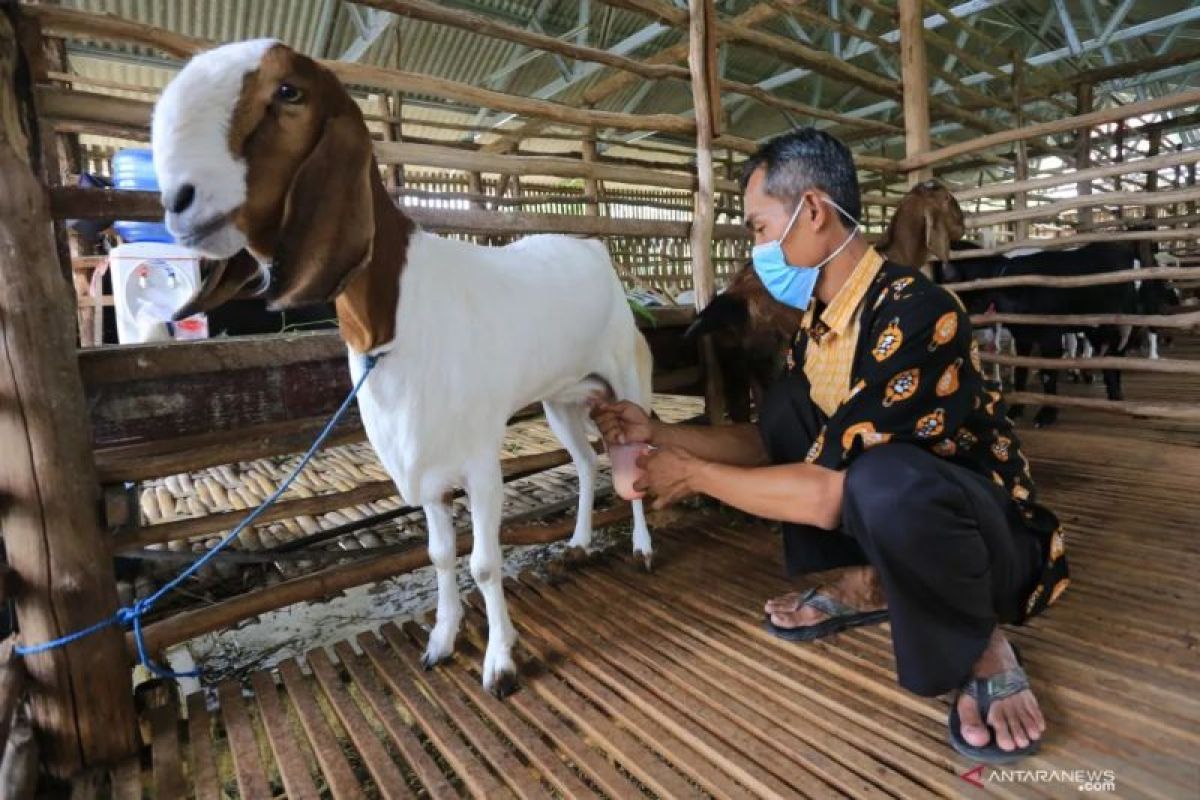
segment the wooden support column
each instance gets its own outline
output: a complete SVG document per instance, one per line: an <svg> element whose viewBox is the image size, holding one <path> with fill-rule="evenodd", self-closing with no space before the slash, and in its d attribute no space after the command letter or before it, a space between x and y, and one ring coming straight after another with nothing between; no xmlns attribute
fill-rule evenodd
<svg viewBox="0 0 1200 800"><path fill-rule="evenodd" d="M690 242L695 307L700 311L711 301L716 293L712 238L715 222L715 185L713 140L718 135L721 117L716 52L717 37L715 8L712 0L689 0L689 65L696 124L696 157L697 185ZM705 337L701 348L706 377L705 386L706 412L710 423L719 424L725 421L725 405L723 387L711 340Z"/></svg>
<svg viewBox="0 0 1200 800"><path fill-rule="evenodd" d="M1024 85L1023 60L1018 52L1014 50L1012 54L1012 92L1016 127L1022 127L1025 123L1023 105L1023 91ZM1024 140L1015 143L1015 180L1020 181L1028 180L1028 151L1026 143ZM1015 238L1020 241L1029 237L1029 221L1019 219L1015 224ZM1025 210L1027 206L1027 196L1025 192L1019 192L1014 195L1014 210L1019 211Z"/></svg>
<svg viewBox="0 0 1200 800"><path fill-rule="evenodd" d="M1091 142L1091 127L1082 127L1076 133L1076 170L1083 170L1090 167ZM1092 112L1092 85L1088 83L1079 83L1076 87L1077 115L1086 114ZM1081 227L1086 229L1091 227L1093 223L1093 215L1091 207L1087 207L1080 210L1078 219ZM1077 183L1077 194L1081 196L1092 194L1091 180L1084 180Z"/></svg>
<svg viewBox="0 0 1200 800"><path fill-rule="evenodd" d="M377 112L383 119L383 141L390 142L403 141L401 117L402 94L394 91L391 102L386 94L377 94ZM385 185L389 190L394 191L404 186L403 164L390 164L385 167Z"/></svg>
<svg viewBox="0 0 1200 800"><path fill-rule="evenodd" d="M594 177L587 177L584 181L584 194L586 202L585 212L589 216L599 216L599 181ZM587 164L595 164L598 159L598 151L596 139L596 131L595 127L589 127L582 142L582 161Z"/></svg>
<svg viewBox="0 0 1200 800"><path fill-rule="evenodd" d="M903 107L905 131L906 157L912 157L929 151L931 147L929 119L929 91L924 34L922 0L900 0L899 5ZM908 185L911 187L934 176L931 168L925 168L908 172Z"/></svg>
<svg viewBox="0 0 1200 800"><path fill-rule="evenodd" d="M74 337L74 292L57 264L46 190L35 175L40 157L28 66L19 50L14 28L20 17L12 5L0 9L0 186L0 340L0 446L0 524L9 563L20 579L15 604L22 642L37 643L79 630L116 612L117 600L111 548L100 529L99 492ZM137 749L129 663L120 629L109 628L64 648L25 658L33 718L48 771L66 777L88 766L126 757Z"/></svg>
<svg viewBox="0 0 1200 800"><path fill-rule="evenodd" d="M1160 154L1162 142L1162 129L1155 129L1149 132L1148 141L1148 148L1147 157L1152 158ZM1153 192L1158 190L1159 175L1157 169L1153 169L1145 172L1145 188L1147 192ZM1146 216L1149 217L1158 215L1155 207L1147 208Z"/></svg>
<svg viewBox="0 0 1200 800"><path fill-rule="evenodd" d="M1126 126L1124 118L1116 121L1116 130L1114 134L1114 163L1124 163L1125 138ZM1123 174L1118 174L1113 177L1113 192L1120 193L1123 189ZM1118 206L1115 211L1115 216L1119 219L1124 219L1124 211L1123 207Z"/></svg>

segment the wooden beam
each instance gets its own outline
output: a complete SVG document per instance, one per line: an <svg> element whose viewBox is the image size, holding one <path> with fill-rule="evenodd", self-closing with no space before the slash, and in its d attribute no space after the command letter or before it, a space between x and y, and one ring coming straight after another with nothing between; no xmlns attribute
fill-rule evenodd
<svg viewBox="0 0 1200 800"><path fill-rule="evenodd" d="M92 459L83 390L76 364L74 293L57 263L46 192L33 173L39 154L25 132L37 129L27 58L17 43L21 12L13 4L0 7L0 186L0 343L0 439L6 451L0 463L0 521L9 565L19 574L21 591L14 603L22 642L34 645L79 631L117 612L117 598L110 546L100 530L98 484ZM30 705L45 767L55 777L66 778L84 768L133 755L137 746L128 657L121 647L121 632L112 626L69 645L23 659L30 677Z"/></svg>
<svg viewBox="0 0 1200 800"><path fill-rule="evenodd" d="M1090 166L1091 160L1091 127L1082 125L1076 132L1076 158L1075 165L1078 176L1082 176ZM1093 100L1092 85L1088 83L1079 83L1076 88L1077 115L1087 114L1092 111ZM1084 180L1080 180L1077 184L1077 196L1086 196L1092 194L1091 178ZM1080 214L1080 222L1084 225L1090 225L1093 219L1091 207L1086 207Z"/></svg>
<svg viewBox="0 0 1200 800"><path fill-rule="evenodd" d="M1050 394L1026 392L1005 392L1005 400L1011 404L1018 403L1022 404L1084 409L1149 419L1168 419L1191 422L1200 421L1200 408L1193 404L1180 403L1176 404L1133 401L1117 401Z"/></svg>
<svg viewBox="0 0 1200 800"><path fill-rule="evenodd" d="M1141 57L1128 61L1119 61L1112 65L1086 70L1066 76L1056 76L1040 80L1035 77L1029 84L1028 89L1031 96L1044 96L1067 90L1073 86L1086 85L1091 86L1122 78L1127 78L1170 67L1200 61L1200 47L1193 46L1172 51L1160 56Z"/></svg>
<svg viewBox="0 0 1200 800"><path fill-rule="evenodd" d="M1016 110L1015 126L1022 127L1026 123L1022 108L1022 100L1024 92L1023 60L1019 52L1014 49L1011 56L1012 75L1011 79L1012 93ZM1018 141L1016 145L1014 172L1015 182L1028 180L1028 151L1025 141ZM1016 239L1024 239L1029 237L1028 218L1018 216L1015 220L1014 234ZM1027 192L1018 192L1013 195L1013 207L1015 212L1023 212L1027 207Z"/></svg>
<svg viewBox="0 0 1200 800"><path fill-rule="evenodd" d="M697 312L705 307L715 294L715 273L712 260L712 233L715 221L714 203L717 186L712 148L716 121L720 115L720 107L713 108L710 87L714 79L716 65L712 55L715 44L715 11L710 0L689 0L690 21L689 34L690 49L689 58L693 102L697 124L696 156L698 183L695 193L695 205L691 229L692 272Z"/></svg>
<svg viewBox="0 0 1200 800"><path fill-rule="evenodd" d="M716 16L713 0L689 0L689 61L693 102L697 124L696 155L698 181L692 224L690 246L695 307L698 312L709 304L716 292L714 267L712 257L712 232L715 221L715 202L716 182L713 152L713 140L721 115L719 92L712 91L716 80ZM706 336L701 349L706 378L705 408L708 418L719 424L726 417L719 367L711 341Z"/></svg>
<svg viewBox="0 0 1200 800"><path fill-rule="evenodd" d="M327 569L265 588L245 593L225 601L175 615L149 625L143 630L147 648L152 653L202 634L226 628L242 620L296 603L320 599L352 587L410 572L430 563L426 547L417 545L410 551L392 555L378 556ZM575 522L573 518L546 525L528 525L508 527L501 531L501 544L546 543L566 538L573 532ZM627 520L632 512L627 502L594 515L594 524L597 528ZM456 542L456 552L463 555L471 550L471 535L461 535ZM132 636L127 636L127 646L133 648Z"/></svg>
<svg viewBox="0 0 1200 800"><path fill-rule="evenodd" d="M992 313L971 316L972 325L985 326L997 324L1008 325L1026 325L1076 327L1090 327L1104 325L1124 325L1179 329L1200 329L1200 311L1169 315L1105 314L1073 314L1051 315Z"/></svg>
<svg viewBox="0 0 1200 800"><path fill-rule="evenodd" d="M991 248L957 251L951 252L951 260L955 260L995 255L1017 249L1031 248L1052 249L1071 247L1095 242L1136 241L1148 240L1153 241L1190 240L1200 238L1200 229L1187 229L1172 231L1151 231L1105 232L1078 234L1051 238L1035 238L1004 243Z"/></svg>
<svg viewBox="0 0 1200 800"><path fill-rule="evenodd" d="M929 91L926 54L924 40L923 9L920 0L899 0L901 56L901 68L903 83L903 113L905 124L905 144L906 160L910 160L929 151L931 146L929 120ZM932 178L932 171L918 168L908 173L908 185L912 187L925 180Z"/></svg>
<svg viewBox="0 0 1200 800"><path fill-rule="evenodd" d="M1053 288L1070 288L1127 283L1142 280L1180 280L1200 278L1200 268L1152 267L1074 276L1028 275L1006 276L943 284L943 288L956 292L964 292L1021 286L1035 286Z"/></svg>
<svg viewBox="0 0 1200 800"><path fill-rule="evenodd" d="M688 69L671 64L648 63L616 54L609 51L580 45L522 27L510 25L487 15L450 7L425 0L350 0L355 4L368 6L403 16L472 32L477 34L520 44L533 49L557 54L581 61L603 64L647 79L656 80L671 78L683 81L688 80Z"/></svg>
<svg viewBox="0 0 1200 800"><path fill-rule="evenodd" d="M1107 123L1182 106L1200 104L1200 89L1194 89L1171 95L1128 104L1117 107L999 132L945 147L913 157L906 157L900 164L901 169L908 171L934 165L962 155L974 153L1008 143L1076 130L1083 127Z"/></svg>
<svg viewBox="0 0 1200 800"><path fill-rule="evenodd" d="M1176 191L1140 191L1110 192L1093 195L1085 195L1044 204L1030 208L1008 212L997 212L965 217L966 228L976 228L1034 219L1047 219L1056 217L1063 212L1072 209L1112 205L1145 207L1149 208L1174 203L1200 199L1200 189L1183 189ZM1152 222L1148 217L1138 222Z"/></svg>
<svg viewBox="0 0 1200 800"><path fill-rule="evenodd" d="M1200 148L1163 155L1152 159L1144 158L1119 164L1091 167L1085 169L1065 171L1060 174L1018 182L994 183L971 189L958 190L953 193L961 203L981 198L1006 196L1019 191L1035 191L1076 182L1082 190L1078 194L1087 194L1082 189L1085 185L1089 187L1092 180L1126 172L1135 172L1200 162Z"/></svg>
<svg viewBox="0 0 1200 800"><path fill-rule="evenodd" d="M406 205L403 210L408 217L428 230L443 233L468 233L504 235L522 235L536 233L557 233L596 236L635 236L688 238L691 228L690 222L678 221L592 217L578 215L425 208ZM53 213L58 218L114 218L136 220L162 220L162 210L158 193L65 187L53 191ZM746 239L749 235L743 225L719 224L714 226L713 237L723 239Z"/></svg>
<svg viewBox="0 0 1200 800"><path fill-rule="evenodd" d="M1200 360L1134 358L1129 357L1063 358L1048 358L1015 356L1001 353L980 353L981 360L986 363L993 363L1005 366L1016 366L1047 370L1074 369L1101 370L1110 369L1123 371L1174 374L1200 375Z"/></svg>

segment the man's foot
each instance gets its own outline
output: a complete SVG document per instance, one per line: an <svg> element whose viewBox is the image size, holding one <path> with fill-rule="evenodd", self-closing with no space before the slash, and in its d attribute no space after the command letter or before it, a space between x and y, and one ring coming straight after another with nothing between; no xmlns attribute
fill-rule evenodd
<svg viewBox="0 0 1200 800"><path fill-rule="evenodd" d="M1033 692L1027 686L1022 689L1006 695L1002 687L995 687L1000 696L991 698L985 725L981 718L978 699L967 692L961 692L955 700L960 722L961 739L971 748L986 748L993 743L1004 754L1017 754L1039 741L1045 730L1045 721ZM1015 652L998 626L993 632L986 649L972 669L972 678L978 680L994 679L1006 673L1012 675L1021 668ZM971 753L972 757L981 758L978 754Z"/></svg>
<svg viewBox="0 0 1200 800"><path fill-rule="evenodd" d="M881 611L887 607L877 570L869 566L846 568L837 579L818 588L818 593L840 604L861 612ZM807 592L792 592L767 601L764 610L773 625L782 628L796 628L814 625L829 620L832 615L812 604L803 602Z"/></svg>

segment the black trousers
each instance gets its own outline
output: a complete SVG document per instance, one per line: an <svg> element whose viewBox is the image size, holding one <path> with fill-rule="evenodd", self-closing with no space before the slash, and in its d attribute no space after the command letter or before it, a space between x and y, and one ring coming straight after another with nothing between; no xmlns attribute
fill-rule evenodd
<svg viewBox="0 0 1200 800"><path fill-rule="evenodd" d="M917 695L934 696L957 688L969 675L997 623L1016 621L1043 563L1042 543L1029 531L1004 489L966 466L943 459L915 445L895 443L878 446L858 456L848 467L843 497L842 527L837 531L784 523L783 532L785 562L789 576L870 563L879 572L888 604L899 683ZM772 463L802 462L825 420L811 399L808 382L800 371L776 383L765 397L759 423Z"/></svg>

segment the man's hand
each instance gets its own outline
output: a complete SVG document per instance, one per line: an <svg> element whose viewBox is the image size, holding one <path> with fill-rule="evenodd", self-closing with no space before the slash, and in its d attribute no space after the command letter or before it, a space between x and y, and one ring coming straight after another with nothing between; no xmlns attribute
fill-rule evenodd
<svg viewBox="0 0 1200 800"><path fill-rule="evenodd" d="M598 403L592 408L591 416L597 425L606 443L610 445L651 442L653 426L647 412L628 400L615 403Z"/></svg>
<svg viewBox="0 0 1200 800"><path fill-rule="evenodd" d="M694 480L699 470L705 463L686 451L678 448L660 448L638 459L638 467L645 471L644 477L633 487L637 490L646 492L653 497L652 509L662 509L697 493Z"/></svg>

